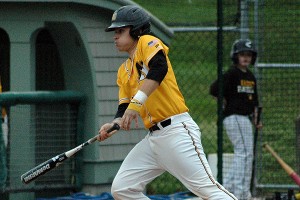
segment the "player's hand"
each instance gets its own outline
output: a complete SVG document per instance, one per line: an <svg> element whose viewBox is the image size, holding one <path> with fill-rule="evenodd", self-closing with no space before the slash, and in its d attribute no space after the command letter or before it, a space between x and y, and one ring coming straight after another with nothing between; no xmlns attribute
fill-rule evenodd
<svg viewBox="0 0 300 200"><path fill-rule="evenodd" d="M112 136L117 130L115 130L109 133L107 133L107 129L108 130L115 124L113 123L107 123L103 125L98 132L99 136L97 138L98 141L103 141Z"/></svg>
<svg viewBox="0 0 300 200"><path fill-rule="evenodd" d="M137 111L129 109L127 109L124 114L121 120L120 126L121 124L122 129L126 130L130 130L131 124L131 123L134 119L135 123L136 126L134 127L138 128L138 121L139 113Z"/></svg>
<svg viewBox="0 0 300 200"><path fill-rule="evenodd" d="M256 128L259 130L261 130L263 126L261 122L260 121L257 125L256 123Z"/></svg>

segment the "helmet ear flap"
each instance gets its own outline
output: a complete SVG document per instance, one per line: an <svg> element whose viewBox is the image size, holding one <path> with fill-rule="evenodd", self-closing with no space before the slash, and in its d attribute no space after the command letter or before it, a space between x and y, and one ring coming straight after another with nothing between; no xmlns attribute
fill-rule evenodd
<svg viewBox="0 0 300 200"><path fill-rule="evenodd" d="M254 65L255 65L255 63L257 58L257 54L258 53L254 52L252 58L251 64Z"/></svg>
<svg viewBox="0 0 300 200"><path fill-rule="evenodd" d="M130 36L134 39L138 39L141 36L147 34L151 32L150 27L150 23L148 23L139 28L135 29L133 28L135 27L131 27L130 32L129 31Z"/></svg>
<svg viewBox="0 0 300 200"><path fill-rule="evenodd" d="M129 33L132 38L135 39L135 40L139 38L140 34L140 29L134 30L131 28Z"/></svg>
<svg viewBox="0 0 300 200"><path fill-rule="evenodd" d="M234 53L231 57L232 61L234 64L238 64L238 57L236 53Z"/></svg>

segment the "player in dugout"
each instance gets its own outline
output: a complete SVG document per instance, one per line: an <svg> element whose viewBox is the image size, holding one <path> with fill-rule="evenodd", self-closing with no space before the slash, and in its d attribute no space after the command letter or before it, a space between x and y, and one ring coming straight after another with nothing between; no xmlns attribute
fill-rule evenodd
<svg viewBox="0 0 300 200"><path fill-rule="evenodd" d="M223 75L223 90L224 100L223 121L224 127L234 149L234 156L232 166L223 181L223 185L230 191L240 200L246 200L253 199L250 190L252 173L254 140L252 126L254 125L258 129L262 128L261 122L257 120L257 114L259 104L257 90L257 84L255 76L248 68L251 65L255 64L257 53L251 40L247 39L239 39L233 43L230 55L233 63L232 67ZM212 96L217 98L219 96L218 81L216 80L210 85L210 93Z"/></svg>
<svg viewBox="0 0 300 200"><path fill-rule="evenodd" d="M168 57L169 49L160 39L151 34L150 23L150 17L146 11L140 7L133 5L118 8L113 14L111 24L105 31L114 31L113 37L116 48L121 52L127 52L129 57L119 68L117 78L117 83L119 87L119 105L115 117L112 121L101 126L99 132L98 141L104 141L117 131L106 133L116 122L124 130L129 131L133 122L138 129L138 119L141 118L148 133L127 155L113 181L111 189L113 197L117 200L131 199L136 200L150 199L144 193L146 185L166 171L173 175L179 180L193 193L203 199L216 200L232 200L237 198L216 181L207 162L201 142L201 131L189 114L189 110L178 87L171 63Z"/></svg>

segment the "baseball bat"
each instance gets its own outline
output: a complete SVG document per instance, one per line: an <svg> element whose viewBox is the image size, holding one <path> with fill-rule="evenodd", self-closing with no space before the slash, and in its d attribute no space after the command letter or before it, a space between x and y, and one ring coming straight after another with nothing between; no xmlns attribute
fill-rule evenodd
<svg viewBox="0 0 300 200"><path fill-rule="evenodd" d="M253 154L252 170L251 179L251 189L252 191L255 186L255 173L256 157L256 151L257 141L259 129L256 126L255 130L254 135ZM262 108L263 107L259 106L257 111L257 115L256 120L254 124L257 125L260 121L261 114L262 110Z"/></svg>
<svg viewBox="0 0 300 200"><path fill-rule="evenodd" d="M80 145L72 149L61 154L57 155L33 168L28 171L21 176L21 181L26 184L27 184L51 170L55 168L64 162L64 161L72 156L81 150L86 146L96 141L99 135L96 135ZM119 130L120 126L116 123L114 123L114 124L107 132L107 133L111 132L115 130Z"/></svg>
<svg viewBox="0 0 300 200"><path fill-rule="evenodd" d="M300 185L300 178L298 174L285 162L283 160L266 142L264 145L263 145L265 149L271 153L272 155L278 162L281 166L286 172L293 180L299 187Z"/></svg>
<svg viewBox="0 0 300 200"><path fill-rule="evenodd" d="M258 132L258 128L255 128L254 139L254 158L255 160L256 150L257 142ZM255 125L257 125L260 121L261 114L262 110L262 108L260 105L258 108L256 120Z"/></svg>

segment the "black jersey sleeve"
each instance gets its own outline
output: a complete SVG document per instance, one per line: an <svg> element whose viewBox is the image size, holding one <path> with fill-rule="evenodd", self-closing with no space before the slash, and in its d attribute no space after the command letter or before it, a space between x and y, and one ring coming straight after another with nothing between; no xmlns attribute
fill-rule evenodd
<svg viewBox="0 0 300 200"><path fill-rule="evenodd" d="M228 71L226 72L222 75L223 77L223 84L222 82L223 89L222 87L223 91L223 95L225 95L228 91L227 92L230 80L230 71ZM219 93L219 83L220 79L215 80L210 86L210 90L209 91L210 95L215 96L213 97L218 97Z"/></svg>
<svg viewBox="0 0 300 200"><path fill-rule="evenodd" d="M115 115L115 118L118 118L123 116L129 104L130 103L122 103L124 104L120 104L118 107L118 109Z"/></svg>
<svg viewBox="0 0 300 200"><path fill-rule="evenodd" d="M149 62L149 71L146 77L148 79L154 80L158 82L160 84L166 75L168 70L167 60L165 54L160 50L157 54L153 56L153 57Z"/></svg>
<svg viewBox="0 0 300 200"><path fill-rule="evenodd" d="M219 96L218 95L218 80L214 81L210 86L210 90L209 91L210 95L214 96L215 97Z"/></svg>

